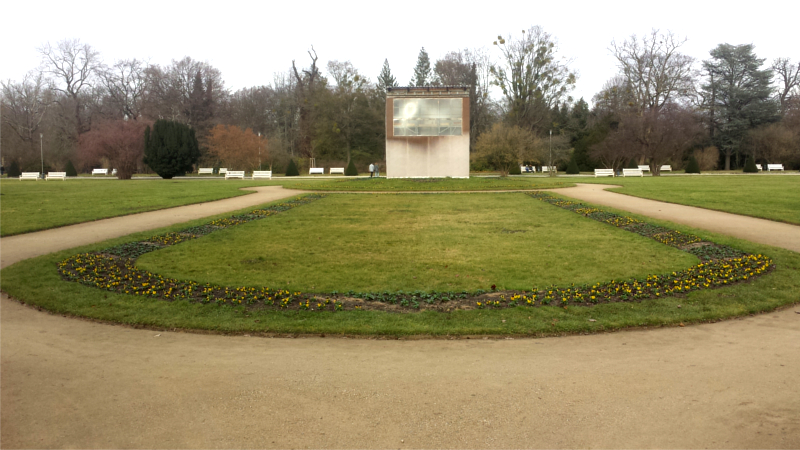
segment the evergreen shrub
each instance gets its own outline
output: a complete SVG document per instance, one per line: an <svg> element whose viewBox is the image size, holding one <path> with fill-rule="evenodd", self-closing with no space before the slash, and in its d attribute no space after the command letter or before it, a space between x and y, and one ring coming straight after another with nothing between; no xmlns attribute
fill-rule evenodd
<svg viewBox="0 0 800 450"><path fill-rule="evenodd" d="M286 176L299 176L299 172L297 167L293 159L290 159L285 175Z"/></svg>
<svg viewBox="0 0 800 450"><path fill-rule="evenodd" d="M356 176L358 175L358 171L356 167L355 166L354 161L351 159L348 165L345 170L345 176Z"/></svg>
<svg viewBox="0 0 800 450"><path fill-rule="evenodd" d="M78 174L71 160L68 160L65 167L65 171L67 176L70 177L76 177Z"/></svg>
<svg viewBox="0 0 800 450"><path fill-rule="evenodd" d="M576 160L573 158L571 158L568 165L566 169L566 174L572 174L570 175L578 174L580 173Z"/></svg>
<svg viewBox="0 0 800 450"><path fill-rule="evenodd" d="M752 157L748 157L745 164L743 171L745 173L758 173L758 169L755 164L754 160Z"/></svg>
<svg viewBox="0 0 800 450"><path fill-rule="evenodd" d="M148 126L145 130L145 138L144 161L151 169L164 179L170 179L177 175L182 175L193 170L193 166L200 158L199 146L193 129L187 125L174 121L159 119L154 124L152 129Z"/></svg>
<svg viewBox="0 0 800 450"><path fill-rule="evenodd" d="M631 158L628 163L627 168L636 169L638 169L638 165L637 161L633 158Z"/></svg>
<svg viewBox="0 0 800 450"><path fill-rule="evenodd" d="M520 164L512 164L510 168L509 169L509 175L521 175L521 169Z"/></svg>
<svg viewBox="0 0 800 450"><path fill-rule="evenodd" d="M701 173L699 165L697 159L696 159L693 154L689 159L688 163L685 170L685 173L699 174Z"/></svg>
<svg viewBox="0 0 800 450"><path fill-rule="evenodd" d="M16 160L12 161L7 171L8 176L9 178L13 177L17 177L21 176L21 171L18 163Z"/></svg>

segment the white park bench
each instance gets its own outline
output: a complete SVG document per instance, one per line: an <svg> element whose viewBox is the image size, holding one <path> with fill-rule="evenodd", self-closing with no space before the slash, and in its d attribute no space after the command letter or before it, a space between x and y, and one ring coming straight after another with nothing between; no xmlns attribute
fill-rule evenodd
<svg viewBox="0 0 800 450"><path fill-rule="evenodd" d="M40 174L37 172L22 172L20 176L19 177L20 180L38 180Z"/></svg>
<svg viewBox="0 0 800 450"><path fill-rule="evenodd" d="M252 177L254 179L262 178L271 179L272 173L272 171L254 171Z"/></svg>
<svg viewBox="0 0 800 450"><path fill-rule="evenodd" d="M118 175L117 174L117 169L112 169L111 175L114 176Z"/></svg>
<svg viewBox="0 0 800 450"><path fill-rule="evenodd" d="M608 176L613 177L615 176L614 169L594 169L595 177Z"/></svg>
<svg viewBox="0 0 800 450"><path fill-rule="evenodd" d="M760 164L755 164L755 168L756 167L758 171L762 171L763 169L762 170L762 165Z"/></svg>
<svg viewBox="0 0 800 450"><path fill-rule="evenodd" d="M671 172L672 170L671 165L663 165L660 167L660 171L662 172L667 171Z"/></svg>
<svg viewBox="0 0 800 450"><path fill-rule="evenodd" d="M776 171L774 170L784 171L784 166L781 164L767 164L767 171Z"/></svg>
<svg viewBox="0 0 800 450"><path fill-rule="evenodd" d="M209 174L209 175L213 175L213 168L198 168L198 175Z"/></svg>
<svg viewBox="0 0 800 450"><path fill-rule="evenodd" d="M338 173L344 175L345 171L345 168L341 167L337 167L337 168L332 167L329 169L329 173L331 174Z"/></svg>
<svg viewBox="0 0 800 450"><path fill-rule="evenodd" d="M629 168L624 168L622 169L623 173L622 172L623 177L632 176L636 176L643 177L643 172L641 169L635 168L637 169Z"/></svg>
<svg viewBox="0 0 800 450"><path fill-rule="evenodd" d="M92 176L97 175L108 175L108 169L101 169L97 168L99 169L93 169L92 173L91 174Z"/></svg>
<svg viewBox="0 0 800 450"><path fill-rule="evenodd" d="M521 173L534 173L536 172L536 168L533 166L520 166L520 169Z"/></svg>
<svg viewBox="0 0 800 450"><path fill-rule="evenodd" d="M324 168L310 168L309 170L309 174L324 174Z"/></svg>
<svg viewBox="0 0 800 450"><path fill-rule="evenodd" d="M245 175L245 171L232 171L226 170L225 175L225 179L228 180L226 179L238 178L243 180Z"/></svg>
<svg viewBox="0 0 800 450"><path fill-rule="evenodd" d="M225 174L229 171L228 170L227 168L219 168L219 169L218 173L221 174Z"/></svg>
<svg viewBox="0 0 800 450"><path fill-rule="evenodd" d="M643 172L650 172L650 168L649 165L638 165L638 169L642 171Z"/></svg>
<svg viewBox="0 0 800 450"><path fill-rule="evenodd" d="M557 172L557 167L555 166L542 166L541 168L541 172L543 173L553 171L553 172Z"/></svg>
<svg viewBox="0 0 800 450"><path fill-rule="evenodd" d="M45 180L54 179L60 179L64 181L65 181L67 177L66 172L48 172L45 178Z"/></svg>

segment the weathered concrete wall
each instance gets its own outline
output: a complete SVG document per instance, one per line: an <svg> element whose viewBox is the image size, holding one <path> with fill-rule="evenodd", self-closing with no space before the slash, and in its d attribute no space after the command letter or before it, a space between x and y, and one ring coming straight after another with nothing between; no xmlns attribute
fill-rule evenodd
<svg viewBox="0 0 800 450"><path fill-rule="evenodd" d="M387 139L386 148L386 174L388 178L439 177L469 178L469 134L460 136L420 137L399 137L392 139Z"/></svg>

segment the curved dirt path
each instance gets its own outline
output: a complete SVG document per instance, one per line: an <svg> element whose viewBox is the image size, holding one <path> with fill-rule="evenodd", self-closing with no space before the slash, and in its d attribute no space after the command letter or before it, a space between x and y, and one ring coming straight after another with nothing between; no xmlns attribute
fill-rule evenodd
<svg viewBox="0 0 800 450"><path fill-rule="evenodd" d="M158 228L258 205L304 193L309 191L284 189L280 186L247 187L242 190L256 191L251 194L220 200L99 220L36 232L0 238L0 269L21 260L130 234L136 232Z"/></svg>
<svg viewBox="0 0 800 450"><path fill-rule="evenodd" d="M3 296L0 305L0 447L16 447L239 447L473 447L719 447L800 448L800 393L797 388L800 365L800 307L716 324L557 338L504 340L439 340L267 339L139 330L55 316L19 304ZM77 232L68 246L107 239L88 230ZM0 242L5 264L7 251L24 258L26 249L4 237ZM158 211L165 221L172 218L172 211ZM37 243L33 232L25 246ZM248 199L251 195L214 203Z"/></svg>
<svg viewBox="0 0 800 450"><path fill-rule="evenodd" d="M608 191L606 189L623 187L614 185L579 184L575 187L559 189L553 192L596 204L613 207L618 209L724 234L755 242L800 252L800 226L779 222L689 206L646 199Z"/></svg>

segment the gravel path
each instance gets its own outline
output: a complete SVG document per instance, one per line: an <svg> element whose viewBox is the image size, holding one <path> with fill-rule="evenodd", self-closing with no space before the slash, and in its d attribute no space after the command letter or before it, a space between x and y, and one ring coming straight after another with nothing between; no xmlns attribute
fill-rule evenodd
<svg viewBox="0 0 800 450"><path fill-rule="evenodd" d="M449 447L637 447L800 448L800 312L800 307L713 324L543 339L489 340L386 340L317 338L279 339L150 331L100 324L47 314L2 297L0 307L0 447L168 448L293 447L371 447L390 448ZM206 204L111 219L0 240L3 265L44 253L256 204L254 195L212 202L222 209L212 210ZM273 200L296 192L264 188ZM175 209L200 208L196 216L176 216ZM694 208L698 221L715 212ZM664 204L638 199L652 204L651 216ZM585 195L577 188L566 195Z"/></svg>
<svg viewBox="0 0 800 450"><path fill-rule="evenodd" d="M652 200L606 191L605 189L622 187L621 186L588 184L577 184L576 187L554 190L553 192L596 204L603 205L655 218L669 221L745 239L750 241L800 252L800 226L779 222L700 208Z"/></svg>

